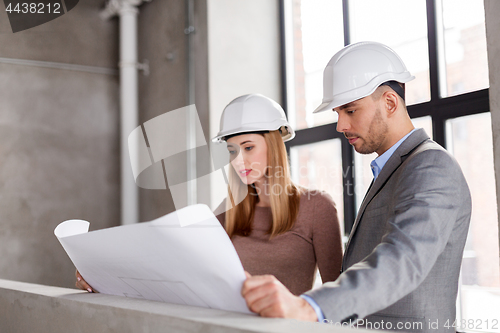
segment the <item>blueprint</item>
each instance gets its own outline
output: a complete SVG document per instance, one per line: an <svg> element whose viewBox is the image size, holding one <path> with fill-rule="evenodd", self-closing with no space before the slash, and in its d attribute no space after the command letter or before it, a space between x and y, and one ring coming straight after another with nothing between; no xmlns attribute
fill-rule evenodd
<svg viewBox="0 0 500 333"><path fill-rule="evenodd" d="M181 209L150 222L128 225L88 232L90 223L82 220L68 220L58 225L54 231L56 236L72 261L86 281L99 293L109 294L172 303L250 313L241 294L241 287L246 278L239 258L227 234L208 206L201 204L197 204Z"/></svg>

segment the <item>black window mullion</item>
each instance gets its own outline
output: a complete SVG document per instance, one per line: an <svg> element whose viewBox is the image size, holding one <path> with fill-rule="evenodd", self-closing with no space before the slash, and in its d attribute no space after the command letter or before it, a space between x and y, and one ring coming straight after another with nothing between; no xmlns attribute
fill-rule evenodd
<svg viewBox="0 0 500 333"><path fill-rule="evenodd" d="M427 19L428 37L429 70L431 101L435 101L439 99L440 95L438 61L438 55L437 24L435 4L435 0L426 0Z"/></svg>
<svg viewBox="0 0 500 333"><path fill-rule="evenodd" d="M489 89L484 89L459 95L440 99L435 103L436 107L435 108L439 110L439 115L446 119L455 118L479 113L488 112L490 111L489 98Z"/></svg>
<svg viewBox="0 0 500 333"><path fill-rule="evenodd" d="M289 119L288 110L288 88L293 89L292 87L288 87L287 82L287 73L286 69L287 65L286 48L286 32L285 11L285 7L284 0L279 0L279 22L280 26L279 30L280 46L280 72L281 94L281 105L288 119ZM288 156L290 156L290 146L286 144L286 151Z"/></svg>
<svg viewBox="0 0 500 333"><path fill-rule="evenodd" d="M350 145L347 139L344 136L341 140L342 155L343 183L343 196L344 202L343 206L344 212L344 232L347 236L351 231L354 224L356 212L355 201L355 186L354 169L355 165L354 152L352 145Z"/></svg>
<svg viewBox="0 0 500 333"><path fill-rule="evenodd" d="M354 190L356 184L354 176L354 168L355 164L354 151L353 147L349 144L348 140L342 135L341 145L342 149L343 186L344 214L344 232L347 236L351 231L354 224L356 213L356 198L354 194ZM342 0L343 16L344 40L344 46L351 44L350 21L349 0Z"/></svg>
<svg viewBox="0 0 500 333"><path fill-rule="evenodd" d="M438 115L434 115L433 117L432 115L433 136L433 140L439 144L443 147L445 147L445 120L442 116Z"/></svg>
<svg viewBox="0 0 500 333"><path fill-rule="evenodd" d="M445 148L445 132L444 119L439 114L439 110L435 107L436 103L440 98L439 71L437 28L438 30L435 4L435 0L426 0L427 19L428 37L429 70L430 88L430 96L431 98L430 107L433 129L433 140Z"/></svg>
<svg viewBox="0 0 500 333"><path fill-rule="evenodd" d="M280 0L279 3L279 10L280 32L280 70L281 92L281 104L288 118L288 94L287 92L288 88L293 88L287 86L287 78L286 67L287 63L286 50L286 43L285 28L286 24L285 19L285 7L284 0Z"/></svg>
<svg viewBox="0 0 500 333"><path fill-rule="evenodd" d="M343 19L344 39L344 45L346 46L350 44L351 43L350 33L350 29L349 8L349 0L342 0L343 15Z"/></svg>
<svg viewBox="0 0 500 333"><path fill-rule="evenodd" d="M410 118L418 118L427 116L431 116L434 114L433 109L434 105L430 102L423 102L425 103L421 103L413 105L408 106L407 108Z"/></svg>
<svg viewBox="0 0 500 333"><path fill-rule="evenodd" d="M296 131L296 135L293 140L285 143L286 146L291 147L310 144L322 141L327 140L338 138L342 138L345 136L343 134L336 131L336 123L331 123L333 124L328 124L300 130Z"/></svg>

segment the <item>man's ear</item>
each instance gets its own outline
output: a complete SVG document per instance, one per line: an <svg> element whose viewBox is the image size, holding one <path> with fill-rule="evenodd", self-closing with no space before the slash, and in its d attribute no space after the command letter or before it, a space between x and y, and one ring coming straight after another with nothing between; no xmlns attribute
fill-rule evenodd
<svg viewBox="0 0 500 333"><path fill-rule="evenodd" d="M382 100L384 104L385 109L389 118L395 115L400 103L397 93L396 94L393 90L389 90L383 93Z"/></svg>

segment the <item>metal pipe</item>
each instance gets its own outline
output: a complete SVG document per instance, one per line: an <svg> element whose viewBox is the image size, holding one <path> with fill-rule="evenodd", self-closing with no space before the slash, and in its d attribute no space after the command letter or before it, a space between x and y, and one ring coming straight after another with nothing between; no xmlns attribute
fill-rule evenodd
<svg viewBox="0 0 500 333"><path fill-rule="evenodd" d="M128 136L138 125L138 95L137 44L137 23L138 9L130 4L128 1L123 1L119 11L120 23L120 79L121 131L120 135L121 139L121 183L122 187L121 194L121 224L130 224L137 223L139 219L138 206L138 188L135 183L131 168L128 147Z"/></svg>
<svg viewBox="0 0 500 333"><path fill-rule="evenodd" d="M138 9L135 7L142 3L142 0L110 0L104 9L101 13L101 17L106 20L118 14L120 23L120 60L119 64L120 72L120 119L121 123L120 127L121 191L121 225L137 223L139 219L138 188L135 183L132 171L129 152L128 139L129 134L138 126L138 77L137 32L137 23Z"/></svg>

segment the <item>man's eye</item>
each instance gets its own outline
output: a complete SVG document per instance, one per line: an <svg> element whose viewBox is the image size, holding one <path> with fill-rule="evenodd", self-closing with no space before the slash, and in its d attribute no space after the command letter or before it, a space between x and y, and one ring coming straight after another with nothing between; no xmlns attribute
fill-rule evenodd
<svg viewBox="0 0 500 333"><path fill-rule="evenodd" d="M357 110L347 110L346 113L351 114L355 112Z"/></svg>

